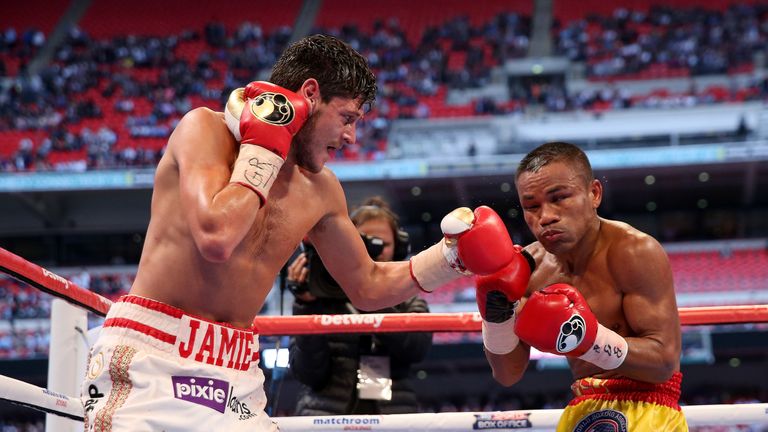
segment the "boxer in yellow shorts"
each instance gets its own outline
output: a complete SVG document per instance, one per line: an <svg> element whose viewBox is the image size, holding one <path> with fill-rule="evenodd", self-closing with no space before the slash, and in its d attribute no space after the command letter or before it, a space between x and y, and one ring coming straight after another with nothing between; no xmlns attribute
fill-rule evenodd
<svg viewBox="0 0 768 432"><path fill-rule="evenodd" d="M595 178L587 155L575 145L553 141L537 147L521 160L516 175L516 185L526 223L537 240L523 249L529 261L507 266L496 274L479 277L477 281L478 306L483 319L483 337L486 354L496 379L504 385L512 385L521 379L529 361L531 346L541 351L566 356L575 379L576 397L564 412L558 431L688 431L679 406L681 331L670 264L664 249L654 238L625 223L598 217L597 210L603 198L602 182Z"/></svg>
<svg viewBox="0 0 768 432"><path fill-rule="evenodd" d="M660 384L653 384L627 379L606 379L586 378L575 381L571 387L575 396L562 413L557 432L587 432L654 431L688 431L687 423L678 404L682 375L678 372L669 380Z"/></svg>

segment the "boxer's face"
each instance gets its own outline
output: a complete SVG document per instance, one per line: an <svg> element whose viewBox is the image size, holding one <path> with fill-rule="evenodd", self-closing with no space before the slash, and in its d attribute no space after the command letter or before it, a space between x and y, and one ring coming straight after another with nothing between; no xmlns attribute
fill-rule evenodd
<svg viewBox="0 0 768 432"><path fill-rule="evenodd" d="M531 231L546 250L554 254L561 254L572 250L585 235L597 216L596 210L602 196L600 183L595 179L588 183L582 174L565 162L553 162L544 166L537 172L523 172L517 180L517 188L527 225Z"/></svg>
<svg viewBox="0 0 768 432"><path fill-rule="evenodd" d="M333 98L327 103L320 102L316 106L315 111L302 128L294 137L292 145L295 149L297 164L313 173L318 173L335 152L345 145L354 143L356 139L356 123L364 115L358 100L343 98Z"/></svg>
<svg viewBox="0 0 768 432"><path fill-rule="evenodd" d="M370 219L359 225L358 230L363 234L380 238L384 243L384 247L380 255L374 258L375 261L392 261L394 254L394 234L390 225L385 219L381 218L377 219Z"/></svg>

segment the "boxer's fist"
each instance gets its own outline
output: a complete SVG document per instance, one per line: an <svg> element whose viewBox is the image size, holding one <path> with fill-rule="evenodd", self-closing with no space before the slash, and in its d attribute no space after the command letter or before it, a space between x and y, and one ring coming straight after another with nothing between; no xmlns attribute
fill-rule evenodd
<svg viewBox="0 0 768 432"><path fill-rule="evenodd" d="M411 276L422 290L429 292L463 275L490 274L497 272L510 263L514 254L519 253L515 248L500 217L489 207L482 206L473 211L465 207L456 209L443 218L441 225L444 237L440 242L411 258Z"/></svg>
<svg viewBox="0 0 768 432"><path fill-rule="evenodd" d="M494 274L476 277L476 297L479 311L483 319L482 328L482 334L485 348L493 354L504 354L512 351L518 344L519 340L514 331L514 314L520 298L525 295L530 277L535 265L533 258L519 246L515 246L516 251L508 265Z"/></svg>
<svg viewBox="0 0 768 432"><path fill-rule="evenodd" d="M535 264L532 257L519 246L515 246L513 255L509 263L499 271L490 275L477 276L475 280L476 284L476 297L479 311L483 319L489 322L500 323L508 320L514 314L514 310L518 301L526 292L528 283Z"/></svg>
<svg viewBox="0 0 768 432"><path fill-rule="evenodd" d="M226 106L225 115L229 127L236 139L243 144L249 144L261 146L277 154L285 160L293 137L301 128L309 116L309 105L303 97L289 90L265 81L253 81L244 88L234 90L230 96Z"/></svg>
<svg viewBox="0 0 768 432"><path fill-rule="evenodd" d="M302 96L276 85L262 81L254 81L244 88L233 90L225 107L225 120L230 131L241 144L240 151L233 170L231 181L250 188L259 195L263 204L274 181L287 156L293 137L301 128L309 116L309 104Z"/></svg>
<svg viewBox="0 0 768 432"><path fill-rule="evenodd" d="M575 357L588 361L606 370L617 368L622 364L628 352L628 344L623 337L599 324L584 298L577 289L567 284L555 284L533 294L520 312L515 325L515 332L521 340L541 351Z"/></svg>
<svg viewBox="0 0 768 432"><path fill-rule="evenodd" d="M467 207L458 208L445 216L441 222L441 229L445 238L445 246L444 253L450 265L462 273L469 274L487 275L497 272L510 263L514 255L519 253L515 248L504 223L496 212L487 206L481 206L472 211Z"/></svg>

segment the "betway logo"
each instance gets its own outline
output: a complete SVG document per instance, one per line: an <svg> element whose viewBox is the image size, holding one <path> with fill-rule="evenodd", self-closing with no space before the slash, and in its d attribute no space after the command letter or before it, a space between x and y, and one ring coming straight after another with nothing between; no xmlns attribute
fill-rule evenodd
<svg viewBox="0 0 768 432"><path fill-rule="evenodd" d="M326 326L360 325L372 325L373 328L379 328L384 318L384 314L353 314L351 315L321 315L320 324Z"/></svg>
<svg viewBox="0 0 768 432"><path fill-rule="evenodd" d="M64 285L64 288L67 289L69 288L69 281L66 279L46 269L42 268L41 271L42 269L43 276L57 281Z"/></svg>

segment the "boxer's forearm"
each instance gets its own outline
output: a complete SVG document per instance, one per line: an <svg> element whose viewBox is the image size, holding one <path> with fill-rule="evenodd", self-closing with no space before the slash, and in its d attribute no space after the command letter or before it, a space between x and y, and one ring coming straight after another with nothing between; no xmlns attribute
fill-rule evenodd
<svg viewBox="0 0 768 432"><path fill-rule="evenodd" d="M667 381L679 368L680 349L678 343L664 342L659 339L650 337L627 337L626 340L629 346L628 355L620 367L615 370L622 376L633 379L647 382L658 383Z"/></svg>
<svg viewBox="0 0 768 432"><path fill-rule="evenodd" d="M362 271L360 277L342 287L354 306L364 311L372 311L396 305L414 296L421 292L411 276L409 263L405 261L398 262L374 262L370 270Z"/></svg>
<svg viewBox="0 0 768 432"><path fill-rule="evenodd" d="M184 207L196 209L192 212L188 212L189 224L195 243L202 256L207 260L214 262L223 262L228 260L234 250L243 240L253 226L260 207L260 198L248 189L236 184L231 184L209 197L204 191L192 196L195 203L185 203Z"/></svg>
<svg viewBox="0 0 768 432"><path fill-rule="evenodd" d="M506 354L495 354L485 349L486 357L491 367L493 376L496 381L505 386L511 386L519 381L523 376L529 363L530 349L527 345L521 343L512 351Z"/></svg>

